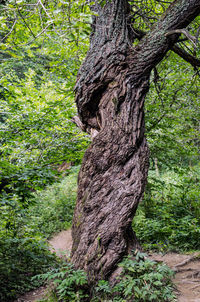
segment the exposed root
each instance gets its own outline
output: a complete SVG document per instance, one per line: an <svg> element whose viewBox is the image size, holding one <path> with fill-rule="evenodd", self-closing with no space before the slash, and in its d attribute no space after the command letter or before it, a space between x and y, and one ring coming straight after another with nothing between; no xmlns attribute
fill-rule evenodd
<svg viewBox="0 0 200 302"><path fill-rule="evenodd" d="M188 271L192 271L195 269L189 268L185 268L179 269L173 268L173 271L176 273L180 273Z"/></svg>
<svg viewBox="0 0 200 302"><path fill-rule="evenodd" d="M194 281L184 279L180 282L183 283L185 283L192 284L200 281L198 280L192 280Z"/></svg>
<svg viewBox="0 0 200 302"><path fill-rule="evenodd" d="M186 278L199 278L200 276L200 271L195 271L195 272L186 276Z"/></svg>
<svg viewBox="0 0 200 302"><path fill-rule="evenodd" d="M191 289L195 289L199 287L200 287L200 283L198 284L191 288Z"/></svg>
<svg viewBox="0 0 200 302"><path fill-rule="evenodd" d="M195 259L199 258L199 255L196 254L192 256L187 259L176 265L175 264L175 268L184 266L185 265L192 261L197 260Z"/></svg>
<svg viewBox="0 0 200 302"><path fill-rule="evenodd" d="M190 288L193 289L194 289L200 286L200 283L196 285L192 287Z"/></svg>

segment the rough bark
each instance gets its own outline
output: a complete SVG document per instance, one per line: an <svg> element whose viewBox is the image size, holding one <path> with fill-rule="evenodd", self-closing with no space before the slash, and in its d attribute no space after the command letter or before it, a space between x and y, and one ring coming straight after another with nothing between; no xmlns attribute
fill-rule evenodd
<svg viewBox="0 0 200 302"><path fill-rule="evenodd" d="M134 36L129 25L129 10L128 1L124 0L108 1L104 8L97 4L92 8L98 13L98 17L94 17L90 48L86 58L79 72L76 87L76 101L81 122L84 130L93 134L93 140L84 157L78 180L78 194L72 229L73 242L72 253L72 260L76 267L85 269L91 283L101 278L108 279L113 273L118 262L133 249L139 246L131 226L132 220L143 194L147 177L149 152L145 137L144 114L144 100L149 88L149 79L151 70L161 61L167 52L177 40L178 35L173 35L169 37L165 35L168 31L186 26L200 13L200 1L176 0L169 8L164 16L140 42L136 48L132 47Z"/></svg>

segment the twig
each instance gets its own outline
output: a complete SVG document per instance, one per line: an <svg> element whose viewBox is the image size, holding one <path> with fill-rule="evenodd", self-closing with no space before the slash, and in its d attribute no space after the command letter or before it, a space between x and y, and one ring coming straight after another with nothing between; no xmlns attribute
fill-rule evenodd
<svg viewBox="0 0 200 302"><path fill-rule="evenodd" d="M191 268L187 268L183 269L185 268L181 269L173 268L173 271L176 273L180 273L188 271L193 271L193 269Z"/></svg>
<svg viewBox="0 0 200 302"><path fill-rule="evenodd" d="M41 0L37 1L39 2L45 12L48 17L52 20L52 19L45 7Z"/></svg>
<svg viewBox="0 0 200 302"><path fill-rule="evenodd" d="M14 28L16 23L17 23L17 16L14 17L16 17L12 26L11 30L9 32L0 42L1 43L11 34Z"/></svg>
<svg viewBox="0 0 200 302"><path fill-rule="evenodd" d="M188 280L184 280L184 278L181 282L181 283L185 283L192 284L198 282L200 281L198 280L192 280L194 281ZM200 285L199 283L198 287Z"/></svg>
<svg viewBox="0 0 200 302"><path fill-rule="evenodd" d="M36 35L34 39L31 40L31 41L26 44L27 45L29 45L34 41L41 35L43 34L50 25L52 25L52 23L49 23L41 32Z"/></svg>
<svg viewBox="0 0 200 302"><path fill-rule="evenodd" d="M29 26L25 19L21 13L19 9L20 8L17 8L18 12L18 13L24 22L26 26L34 38L35 40L36 37L32 30Z"/></svg>
<svg viewBox="0 0 200 302"><path fill-rule="evenodd" d="M200 276L200 271L197 271L193 273L186 276L186 278L192 278Z"/></svg>

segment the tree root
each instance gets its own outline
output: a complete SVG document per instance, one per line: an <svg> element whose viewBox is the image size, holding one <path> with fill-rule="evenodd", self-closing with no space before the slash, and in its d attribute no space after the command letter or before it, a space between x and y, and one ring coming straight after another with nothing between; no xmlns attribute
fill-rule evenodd
<svg viewBox="0 0 200 302"><path fill-rule="evenodd" d="M199 287L200 285L200 284L198 284L193 287L190 289L195 289Z"/></svg>
<svg viewBox="0 0 200 302"><path fill-rule="evenodd" d="M179 268L175 269L177 268L173 268L173 271L176 273L180 273L188 271L192 271L195 269L189 268L183 268L177 269Z"/></svg>
<svg viewBox="0 0 200 302"><path fill-rule="evenodd" d="M200 277L200 271L198 271L200 270L196 271L193 273L186 276L186 278L196 278Z"/></svg>
<svg viewBox="0 0 200 302"><path fill-rule="evenodd" d="M180 282L183 283L185 283L192 284L200 281L198 280L194 280L192 281L184 279ZM199 285L200 285L200 284L199 283Z"/></svg>
<svg viewBox="0 0 200 302"><path fill-rule="evenodd" d="M196 254L192 256L187 259L176 265L175 266L174 268L181 267L187 264L192 261L196 260L196 259L200 257L198 256L200 255Z"/></svg>

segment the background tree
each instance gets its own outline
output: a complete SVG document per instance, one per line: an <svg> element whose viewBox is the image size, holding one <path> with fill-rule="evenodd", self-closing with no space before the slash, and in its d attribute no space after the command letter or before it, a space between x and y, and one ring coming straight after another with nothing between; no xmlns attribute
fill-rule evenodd
<svg viewBox="0 0 200 302"><path fill-rule="evenodd" d="M90 47L86 58L79 72L76 87L76 99L80 120L76 119L81 128L93 135L93 141L85 154L79 176L78 198L74 216L72 233L73 237L72 260L77 267L86 269L91 283L100 278L109 278L114 273L117 263L132 249L138 247L137 241L131 227L132 219L136 211L139 202L143 195L147 177L149 157L149 152L144 133L144 100L149 88L149 81L151 72L167 53L178 41L181 33L194 42L194 37L190 35L188 31L184 30L200 12L200 4L197 0L187 1L177 0L172 3L160 19L146 34L134 28L134 21L136 16L134 0L132 5L134 18L131 15L131 6L126 0L118 0L114 1L96 1L92 8L97 14L93 19ZM194 66L199 66L199 61L184 51L180 52L179 48L174 48L177 52ZM141 14L143 2L139 2L137 11ZM133 44L137 39L141 40L137 45ZM153 19L149 18L148 22L152 23Z"/></svg>

